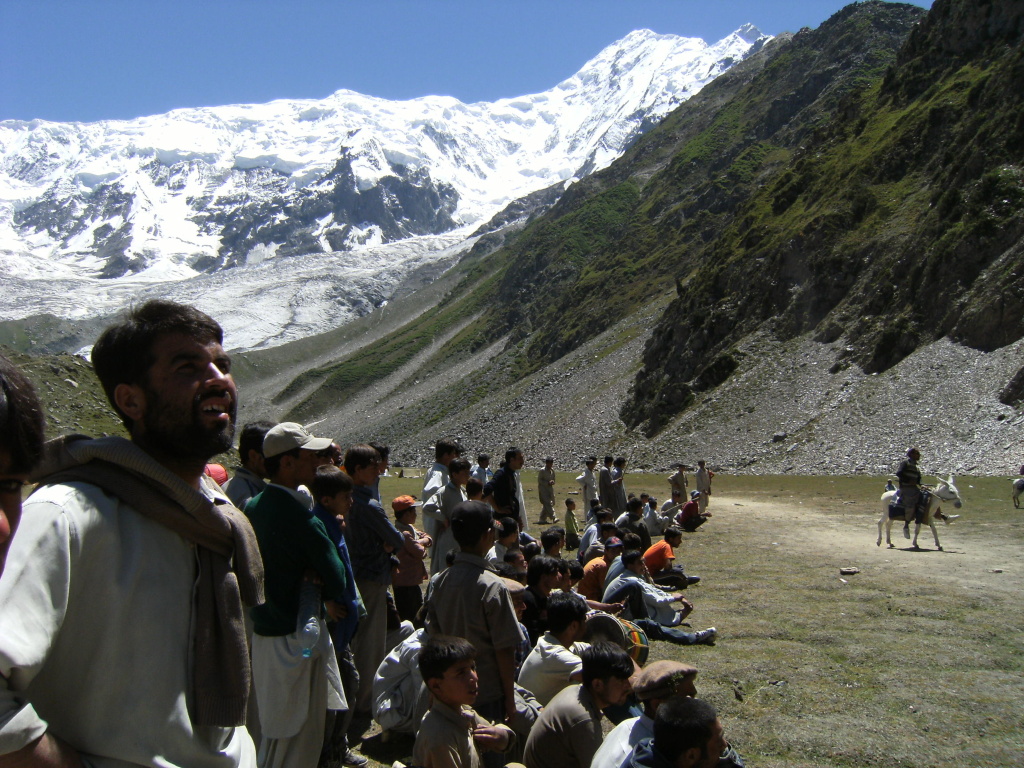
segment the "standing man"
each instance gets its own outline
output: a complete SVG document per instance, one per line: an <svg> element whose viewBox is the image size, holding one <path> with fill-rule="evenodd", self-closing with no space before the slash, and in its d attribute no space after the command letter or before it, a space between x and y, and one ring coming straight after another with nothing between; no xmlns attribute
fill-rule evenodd
<svg viewBox="0 0 1024 768"><path fill-rule="evenodd" d="M900 464L896 471L896 476L900 482L900 499L903 503L903 535L910 539L910 526L917 514L917 504L921 499L921 471L917 465L921 458L921 452L915 448L910 448L907 452L907 457Z"/></svg>
<svg viewBox="0 0 1024 768"><path fill-rule="evenodd" d="M582 502L582 509L587 517L585 522L588 527L596 521L592 517L592 501L599 498L597 478L594 472L597 461L597 456L589 456L585 461L585 469L580 475L576 477L576 482L581 486Z"/></svg>
<svg viewBox="0 0 1024 768"><path fill-rule="evenodd" d="M553 457L549 456L545 458L544 468L539 471L537 478L539 500L542 508L541 510L540 525L557 523L554 511L556 474L553 468Z"/></svg>
<svg viewBox="0 0 1024 768"><path fill-rule="evenodd" d="M525 532L527 528L527 523L525 506L521 502L521 492L517 472L523 467L525 459L523 452L517 448L511 447L506 452L504 465L495 473L491 481L485 487L483 500L488 503L503 516L511 517L519 522L521 531Z"/></svg>
<svg viewBox="0 0 1024 768"><path fill-rule="evenodd" d="M97 376L132 438L66 439L51 443L39 472L41 486L27 503L0 585L0 749L15 762L113 767L158 765L221 768L255 765L255 748L243 725L251 678L242 605L263 603L262 560L249 522L202 473L208 460L232 447L237 396L219 324L194 308L156 299L135 308L101 335L91 353Z"/></svg>
<svg viewBox="0 0 1024 768"><path fill-rule="evenodd" d="M604 456L603 466L599 472L599 496L602 507L614 510L614 504L615 488L612 482L612 475L613 457L609 455Z"/></svg>
<svg viewBox="0 0 1024 768"><path fill-rule="evenodd" d="M668 478L672 494L679 493L680 498L685 498L688 485L686 474L686 467L683 463L678 463L673 466L677 470L671 475Z"/></svg>
<svg viewBox="0 0 1024 768"><path fill-rule="evenodd" d="M711 492L711 480L714 474L707 469L705 459L698 460L698 468L695 474L695 488L700 494L698 500L699 514L703 515L708 505Z"/></svg>
<svg viewBox="0 0 1024 768"><path fill-rule="evenodd" d="M276 425L271 421L257 421L245 425L242 429L239 444L240 465L233 476L224 487L225 492L236 508L242 511L249 500L263 491L266 486L265 480L267 476L264 463L263 448L263 441L268 431Z"/></svg>
<svg viewBox="0 0 1024 768"><path fill-rule="evenodd" d="M611 471L611 480L613 491L613 511L620 515L627 511L627 492L624 481L625 472L627 461L625 457L620 456L615 458L613 467Z"/></svg>
<svg viewBox="0 0 1024 768"><path fill-rule="evenodd" d="M354 659L360 679L357 702L349 702L359 716L371 712L373 682L375 671L388 652L387 641L388 587L391 583L391 554L403 548L405 540L401 532L392 524L379 501L373 497L374 484L378 476L379 456L373 447L362 444L350 447L345 454L344 467L354 484L352 508L349 513L347 536L354 574L367 614L352 642Z"/></svg>
<svg viewBox="0 0 1024 768"><path fill-rule="evenodd" d="M313 487L319 467L329 465L330 438L314 438L298 423L284 422L267 431L262 450L270 482L245 508L258 540L265 567L266 602L252 610L253 627L252 650L254 690L256 694L262 735L258 756L259 768L299 768L316 762L322 750L326 711L343 709L345 704L334 647L325 620L318 614L319 638L309 658L296 662L303 645L295 630L300 607L300 591L310 571L322 582L321 600L343 602L346 598L347 585L344 564L322 521L313 512L313 497L299 491L299 486Z"/></svg>
<svg viewBox="0 0 1024 768"><path fill-rule="evenodd" d="M435 445L435 462L426 475L420 498L424 502L444 487L449 481L448 466L452 460L459 457L462 452L461 446L455 438L450 437L439 439ZM423 521L425 531L436 542L441 532L437 530L433 519L425 517Z"/></svg>
<svg viewBox="0 0 1024 768"><path fill-rule="evenodd" d="M487 453L480 453L477 458L477 463L471 468L470 477L479 480L481 486L485 486L493 476L494 472L489 469L490 457Z"/></svg>

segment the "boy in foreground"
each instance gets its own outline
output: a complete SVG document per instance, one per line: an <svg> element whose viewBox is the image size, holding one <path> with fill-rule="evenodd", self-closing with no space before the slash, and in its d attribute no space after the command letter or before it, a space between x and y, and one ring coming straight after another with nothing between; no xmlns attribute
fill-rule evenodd
<svg viewBox="0 0 1024 768"><path fill-rule="evenodd" d="M471 709L478 695L478 678L475 661L476 651L466 639L446 636L433 636L425 642L420 653L419 664L421 675L432 697L432 702L420 725L413 752L414 765L424 768L479 768L481 762L479 751L505 752L515 743L515 734L510 728L502 724L494 725Z"/></svg>

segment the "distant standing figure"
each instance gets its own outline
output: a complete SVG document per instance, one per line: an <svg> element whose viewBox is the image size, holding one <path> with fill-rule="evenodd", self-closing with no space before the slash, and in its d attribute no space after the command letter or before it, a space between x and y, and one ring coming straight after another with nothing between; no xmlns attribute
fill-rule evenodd
<svg viewBox="0 0 1024 768"><path fill-rule="evenodd" d="M705 459L698 460L698 468L695 474L695 488L700 494L698 501L699 513L703 515L708 505L711 492L711 480L714 474L707 469Z"/></svg>
<svg viewBox="0 0 1024 768"><path fill-rule="evenodd" d="M589 456L585 462L585 469L580 475L576 477L576 481L581 487L582 502L581 506L583 511L587 514L586 524L589 525L595 521L591 519L591 513L592 501L599 499L599 495L597 478L594 471L596 466L597 460L597 456Z"/></svg>
<svg viewBox="0 0 1024 768"><path fill-rule="evenodd" d="M612 478L613 494L613 511L619 514L626 512L627 498L627 493L624 481L625 471L627 461L625 457L620 456L615 459L611 474Z"/></svg>
<svg viewBox="0 0 1024 768"><path fill-rule="evenodd" d="M493 477L493 471L489 469L490 457L487 453L480 453L477 458L477 463L471 467L470 476L478 480L481 484L481 486L485 486L489 480Z"/></svg>
<svg viewBox="0 0 1024 768"><path fill-rule="evenodd" d="M600 469L598 482L600 503L602 507L614 510L614 497L615 489L612 483L612 474L613 456L605 456L603 462L604 466Z"/></svg>
<svg viewBox="0 0 1024 768"><path fill-rule="evenodd" d="M678 492L681 498L685 498L688 485L686 474L686 468L684 464L680 463L675 465L676 472L669 476L668 479L672 493Z"/></svg>
<svg viewBox="0 0 1024 768"><path fill-rule="evenodd" d="M554 510L556 476L553 467L553 457L549 456L545 458L544 468L539 471L537 478L539 500L542 508L540 520L540 524L550 524L556 522Z"/></svg>

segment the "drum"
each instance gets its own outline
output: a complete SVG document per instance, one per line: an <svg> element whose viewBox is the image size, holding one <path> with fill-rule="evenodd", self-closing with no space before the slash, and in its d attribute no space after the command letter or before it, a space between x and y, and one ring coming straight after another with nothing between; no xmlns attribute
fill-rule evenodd
<svg viewBox="0 0 1024 768"><path fill-rule="evenodd" d="M644 631L630 621L618 618L607 613L596 611L588 616L584 630L583 640L592 643L600 641L609 641L623 648L638 665L643 666L647 661L649 654L649 641Z"/></svg>

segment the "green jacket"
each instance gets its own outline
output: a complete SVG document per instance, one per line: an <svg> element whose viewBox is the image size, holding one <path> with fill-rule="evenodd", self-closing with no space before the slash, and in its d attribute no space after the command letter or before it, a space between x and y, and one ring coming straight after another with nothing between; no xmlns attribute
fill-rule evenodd
<svg viewBox="0 0 1024 768"><path fill-rule="evenodd" d="M324 600L343 598L346 583L345 570L334 543L329 538L323 523L286 490L278 486L270 485L250 501L245 510L258 540L265 570L265 602L251 610L255 633L264 636L284 636L296 631L300 587L307 569L316 572L323 579L322 594Z"/></svg>

